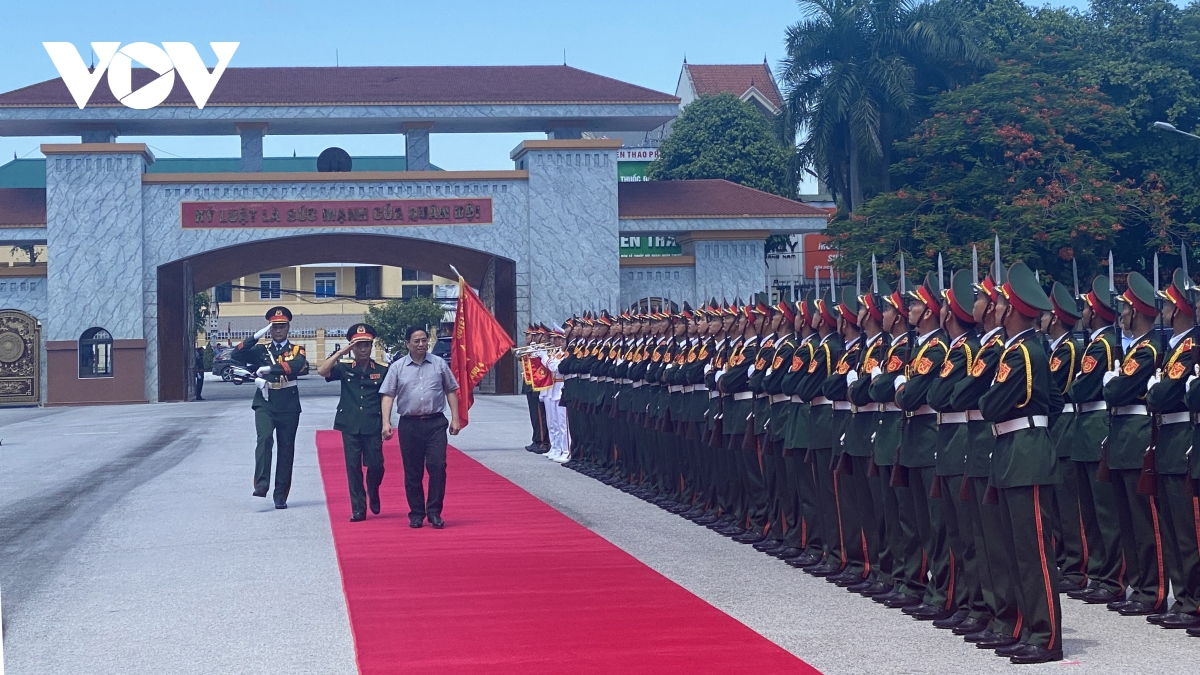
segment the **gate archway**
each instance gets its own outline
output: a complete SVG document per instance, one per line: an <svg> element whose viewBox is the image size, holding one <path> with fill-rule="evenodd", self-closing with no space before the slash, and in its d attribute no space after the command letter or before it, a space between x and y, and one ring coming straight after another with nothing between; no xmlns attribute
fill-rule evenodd
<svg viewBox="0 0 1200 675"><path fill-rule="evenodd" d="M23 311L10 309L0 310L0 407L35 405L40 404L41 360L41 324L35 317Z"/></svg>
<svg viewBox="0 0 1200 675"><path fill-rule="evenodd" d="M516 286L515 261L482 251L433 241L386 235L358 233L302 235L260 240L212 250L160 265L157 270L158 401L182 401L188 399L192 374L194 337L193 300L195 289L205 289L227 281L273 268L323 263L350 263L402 267L444 276L453 276L449 266L454 265L472 287L483 288L490 273L495 290L494 315L511 337L516 338ZM511 359L502 359L497 365L497 392L512 393L514 389L514 365Z"/></svg>

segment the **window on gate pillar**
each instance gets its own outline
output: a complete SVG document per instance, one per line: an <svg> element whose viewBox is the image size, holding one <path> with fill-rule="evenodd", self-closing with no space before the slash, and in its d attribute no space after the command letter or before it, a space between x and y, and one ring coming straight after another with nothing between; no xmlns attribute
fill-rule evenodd
<svg viewBox="0 0 1200 675"><path fill-rule="evenodd" d="M78 343L79 365L79 378L113 377L113 366L112 362L113 346L113 340L111 334L103 328L95 327L87 330L81 335Z"/></svg>
<svg viewBox="0 0 1200 675"><path fill-rule="evenodd" d="M259 286L260 300L281 299L281 273L263 273L259 275Z"/></svg>

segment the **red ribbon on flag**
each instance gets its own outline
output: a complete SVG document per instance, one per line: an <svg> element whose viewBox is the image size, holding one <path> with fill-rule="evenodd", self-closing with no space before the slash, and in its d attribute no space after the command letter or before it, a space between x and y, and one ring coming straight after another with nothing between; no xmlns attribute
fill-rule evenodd
<svg viewBox="0 0 1200 675"><path fill-rule="evenodd" d="M460 386L458 393L460 424L465 428L468 423L468 412L473 402L473 390L497 361L511 349L515 343L487 309L478 296L460 275L459 280L459 291L451 353L451 371Z"/></svg>

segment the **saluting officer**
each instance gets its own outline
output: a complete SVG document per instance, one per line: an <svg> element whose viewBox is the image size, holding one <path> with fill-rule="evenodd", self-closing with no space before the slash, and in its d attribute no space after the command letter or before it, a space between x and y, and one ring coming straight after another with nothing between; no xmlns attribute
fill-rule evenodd
<svg viewBox="0 0 1200 675"><path fill-rule="evenodd" d="M257 438L253 496L265 497L270 482L273 439L278 442L278 463L275 474L274 503L276 509L287 509L286 502L290 491L296 435L301 407L295 378L306 366L306 355L303 347L289 342L288 338L292 313L286 307L278 306L268 310L266 317L269 323L252 337L241 342L230 358L256 368L255 374L263 384L255 393L252 405L255 415ZM258 341L269 333L271 340L268 345L258 345Z"/></svg>
<svg viewBox="0 0 1200 675"><path fill-rule="evenodd" d="M368 496L371 511L376 515L380 513L379 489L384 473L384 461L382 447L382 420L379 389L388 368L370 358L377 331L368 324L361 323L351 326L346 335L348 344L325 360L317 369L317 373L328 381L340 380L341 384L340 398L333 427L342 434L352 513L350 520L354 522L365 520ZM353 353L353 364L345 364L340 360L348 353ZM363 483L363 466L367 467L365 493Z"/></svg>

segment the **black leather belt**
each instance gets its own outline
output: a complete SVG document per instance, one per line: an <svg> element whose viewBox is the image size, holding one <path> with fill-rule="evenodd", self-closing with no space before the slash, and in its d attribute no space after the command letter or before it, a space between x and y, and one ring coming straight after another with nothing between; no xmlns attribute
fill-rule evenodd
<svg viewBox="0 0 1200 675"><path fill-rule="evenodd" d="M400 419L416 421L425 421L437 418L444 418L444 414L440 413L436 413L425 415L406 415L400 416Z"/></svg>

